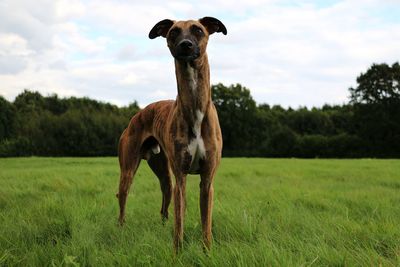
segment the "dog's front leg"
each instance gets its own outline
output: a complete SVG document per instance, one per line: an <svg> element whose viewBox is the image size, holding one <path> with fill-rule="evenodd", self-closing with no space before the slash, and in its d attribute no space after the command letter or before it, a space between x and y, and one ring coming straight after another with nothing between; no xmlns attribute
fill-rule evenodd
<svg viewBox="0 0 400 267"><path fill-rule="evenodd" d="M185 202L186 198L185 195L186 179L186 175L181 175L176 177L176 182L174 190L174 213L175 211L174 218L175 223L174 230L174 246L176 253L182 248L184 231L184 224L185 206Z"/></svg>
<svg viewBox="0 0 400 267"><path fill-rule="evenodd" d="M201 174L200 191L200 205L201 217L202 229L203 241L205 249L209 250L211 248L212 238L212 231L211 233L212 225L212 219L213 197L213 186L212 182L213 178L213 173L202 175Z"/></svg>

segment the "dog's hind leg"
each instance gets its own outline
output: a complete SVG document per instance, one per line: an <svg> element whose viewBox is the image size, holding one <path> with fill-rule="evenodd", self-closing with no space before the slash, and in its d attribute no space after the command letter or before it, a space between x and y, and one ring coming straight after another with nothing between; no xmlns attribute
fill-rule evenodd
<svg viewBox="0 0 400 267"><path fill-rule="evenodd" d="M147 161L150 167L159 179L161 189L162 193L162 202L161 211L160 211L163 222L168 218L168 208L171 200L172 192L172 185L170 172L167 158L163 150L162 150L155 154L153 153Z"/></svg>
<svg viewBox="0 0 400 267"><path fill-rule="evenodd" d="M119 191L117 195L119 201L120 213L119 218L119 222L122 226L125 220L125 211L126 201L129 191L131 185L135 174L141 160L142 156L140 152L140 146L141 144L128 137L125 131L120 139L119 150L120 174L120 178Z"/></svg>

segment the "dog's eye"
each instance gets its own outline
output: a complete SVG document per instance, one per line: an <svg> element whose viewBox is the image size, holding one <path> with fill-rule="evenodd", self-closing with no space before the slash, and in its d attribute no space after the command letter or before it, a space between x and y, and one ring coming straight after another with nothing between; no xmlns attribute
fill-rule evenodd
<svg viewBox="0 0 400 267"><path fill-rule="evenodd" d="M179 34L180 30L176 28L172 29L171 29L169 33L169 37L172 38L176 38Z"/></svg>
<svg viewBox="0 0 400 267"><path fill-rule="evenodd" d="M200 27L194 26L192 29L192 30L195 34L202 35L204 33L202 29Z"/></svg>

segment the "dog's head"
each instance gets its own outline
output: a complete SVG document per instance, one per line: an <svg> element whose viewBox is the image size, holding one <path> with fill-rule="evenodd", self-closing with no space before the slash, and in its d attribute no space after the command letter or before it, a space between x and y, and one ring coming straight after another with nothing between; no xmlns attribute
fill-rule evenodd
<svg viewBox="0 0 400 267"><path fill-rule="evenodd" d="M153 39L159 36L166 38L168 46L172 55L176 60L183 61L192 61L198 58L205 53L209 35L218 32L222 32L225 36L227 32L226 28L221 21L212 17L205 17L198 20L178 21L174 21L167 19L158 22L151 30L148 38Z"/></svg>

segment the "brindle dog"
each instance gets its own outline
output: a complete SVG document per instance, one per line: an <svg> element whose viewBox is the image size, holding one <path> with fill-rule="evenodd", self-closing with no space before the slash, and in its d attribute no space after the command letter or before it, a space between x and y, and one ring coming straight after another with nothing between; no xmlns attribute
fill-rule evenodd
<svg viewBox="0 0 400 267"><path fill-rule="evenodd" d="M221 32L226 35L227 31L224 25L217 19L210 17L205 17L199 20L175 21L167 19L158 22L149 33L149 38L153 39L159 36L165 37L170 51L174 59L178 93L176 100L160 101L149 105L134 116L120 138L119 149L119 158L121 173L118 197L120 208L119 223L124 224L126 199L136 171L142 158L146 159L150 167L159 179L162 193L161 215L163 220L168 219L168 207L170 203L172 192L171 171L175 177L176 181L174 189L174 246L177 251L182 246L185 205L185 192L186 178L188 174L200 174L200 201L201 219L204 245L208 250L211 246L212 236L211 232L212 222L213 190L213 180L221 158L222 144L222 137L216 109L211 98L210 73L206 49L210 33Z"/></svg>

